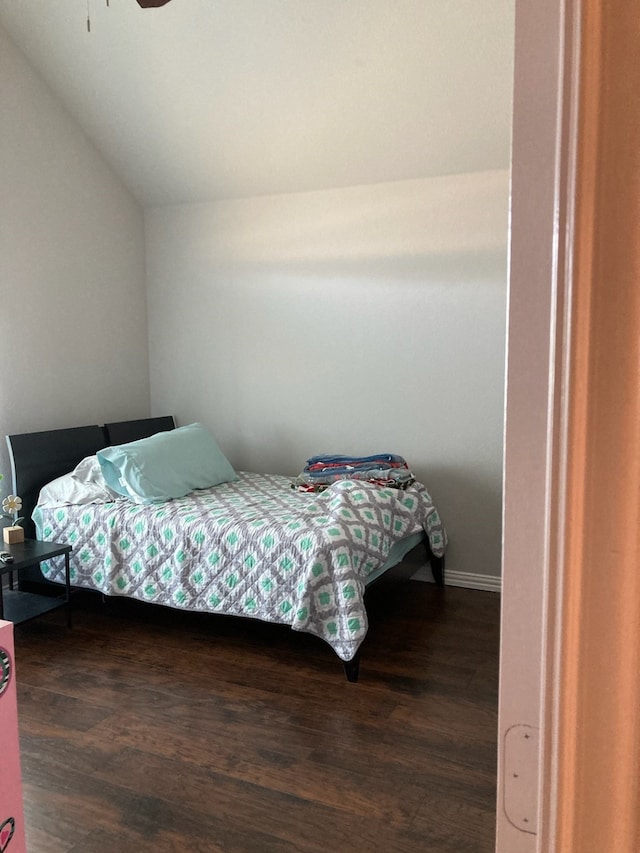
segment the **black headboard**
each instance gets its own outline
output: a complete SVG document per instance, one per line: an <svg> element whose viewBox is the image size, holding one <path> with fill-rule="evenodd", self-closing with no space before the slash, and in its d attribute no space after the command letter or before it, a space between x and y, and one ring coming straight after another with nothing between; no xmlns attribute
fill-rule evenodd
<svg viewBox="0 0 640 853"><path fill-rule="evenodd" d="M172 416L160 417L112 423L105 424L104 428L106 432L108 446L121 444L145 438L159 432L171 430L175 428L175 422Z"/></svg>
<svg viewBox="0 0 640 853"><path fill-rule="evenodd" d="M70 471L86 456L92 455L107 445L105 430L97 425L7 436L12 469L13 491L22 498L22 513L25 519L24 526L27 537L31 538L35 537L35 528L31 519L31 514L36 504L40 490L48 482Z"/></svg>
<svg viewBox="0 0 640 853"><path fill-rule="evenodd" d="M104 447L148 437L154 433L175 428L174 417L161 417L114 423L103 426L96 425L6 436L12 468L13 492L21 497L26 537L35 537L35 528L31 516L41 489L48 482L73 470L82 459L95 453Z"/></svg>

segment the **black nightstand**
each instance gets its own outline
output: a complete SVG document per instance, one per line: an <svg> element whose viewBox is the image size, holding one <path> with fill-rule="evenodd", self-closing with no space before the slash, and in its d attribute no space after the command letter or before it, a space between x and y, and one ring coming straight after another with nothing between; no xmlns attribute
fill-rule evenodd
<svg viewBox="0 0 640 853"><path fill-rule="evenodd" d="M71 596L69 555L72 549L70 545L28 539L12 545L0 544L0 550L7 550L15 559L12 563L0 563L0 619L5 619L16 624L23 622L64 606L67 606L67 625L71 628ZM21 570L60 555L65 555L65 594L60 596L50 596L14 589L14 572L19 576ZM2 576L9 574L9 589L2 589Z"/></svg>

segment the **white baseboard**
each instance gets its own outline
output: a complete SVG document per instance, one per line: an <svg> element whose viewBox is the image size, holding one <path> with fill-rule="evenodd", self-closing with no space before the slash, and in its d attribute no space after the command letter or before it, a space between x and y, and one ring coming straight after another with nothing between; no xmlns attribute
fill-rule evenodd
<svg viewBox="0 0 640 853"><path fill-rule="evenodd" d="M481 574L448 570L445 566L445 585L497 592L501 592L501 577L491 576ZM429 565L420 568L412 577L412 579L429 582L433 582L433 577Z"/></svg>

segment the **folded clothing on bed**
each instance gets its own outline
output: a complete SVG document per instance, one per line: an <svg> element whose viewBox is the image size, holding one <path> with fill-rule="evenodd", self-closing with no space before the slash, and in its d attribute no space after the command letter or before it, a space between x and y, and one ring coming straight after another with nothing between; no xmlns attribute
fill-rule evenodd
<svg viewBox="0 0 640 853"><path fill-rule="evenodd" d="M399 488L405 488L415 482L415 478L406 461L402 456L392 453L381 453L368 456L356 457L357 456L321 454L308 459L303 470L294 481L293 486L301 491L322 491L334 482L350 479L364 481L378 485Z"/></svg>

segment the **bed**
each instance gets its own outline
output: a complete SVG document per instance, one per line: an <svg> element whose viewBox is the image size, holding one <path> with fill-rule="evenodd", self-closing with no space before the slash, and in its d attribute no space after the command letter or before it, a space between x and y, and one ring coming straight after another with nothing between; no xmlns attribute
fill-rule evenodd
<svg viewBox="0 0 640 853"><path fill-rule="evenodd" d="M72 544L71 578L74 586L181 609L255 618L289 625L292 629L312 633L326 641L343 663L347 680L358 681L360 649L368 628L365 604L365 590L419 545L425 546L436 584L443 585L446 534L425 485L416 482L402 491L350 480L336 482L320 494L304 494L292 488L292 478L238 471L233 479L164 502L141 503L123 496L80 505L48 501L38 507L40 491L58 478L64 479L83 459L112 455L131 442L178 439L172 416L7 436L11 460L14 492L22 497L27 536ZM37 569L25 583L56 584L63 580L63 565L53 560Z"/></svg>

